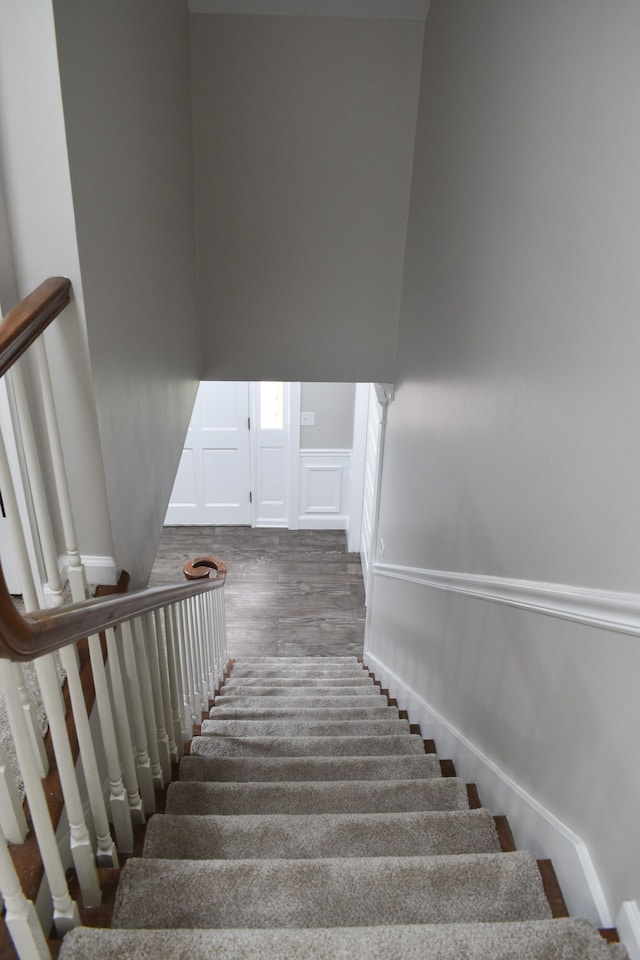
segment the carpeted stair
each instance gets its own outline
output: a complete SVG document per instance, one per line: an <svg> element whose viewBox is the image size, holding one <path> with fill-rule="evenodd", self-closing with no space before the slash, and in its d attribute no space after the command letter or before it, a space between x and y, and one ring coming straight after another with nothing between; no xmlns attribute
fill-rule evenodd
<svg viewBox="0 0 640 960"><path fill-rule="evenodd" d="M493 816L485 809L470 809L467 786L455 777L443 777L438 758L425 753L424 745L355 658L246 658L238 660L180 768L180 779L168 787L166 813L150 818L142 858L129 860L121 875L111 930L77 929L64 938L59 960L155 960L163 957L184 960L387 960L391 956L416 960L619 960L626 955L620 945L609 945L593 927L579 920L553 919L537 863L527 852L503 852Z"/></svg>

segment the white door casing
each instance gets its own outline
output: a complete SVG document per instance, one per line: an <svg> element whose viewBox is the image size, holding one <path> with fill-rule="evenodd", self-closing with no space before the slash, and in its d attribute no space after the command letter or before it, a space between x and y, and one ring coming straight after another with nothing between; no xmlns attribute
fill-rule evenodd
<svg viewBox="0 0 640 960"><path fill-rule="evenodd" d="M249 383L224 381L217 382L203 381L200 385L165 520L166 525L252 525L249 411Z"/></svg>
<svg viewBox="0 0 640 960"><path fill-rule="evenodd" d="M291 384L286 382L261 382L251 384L252 412L252 486L254 493L254 525L258 527L276 527L285 528L289 527L291 486L290 478L291 436L294 431L299 431L299 415L295 419L291 403L292 395Z"/></svg>

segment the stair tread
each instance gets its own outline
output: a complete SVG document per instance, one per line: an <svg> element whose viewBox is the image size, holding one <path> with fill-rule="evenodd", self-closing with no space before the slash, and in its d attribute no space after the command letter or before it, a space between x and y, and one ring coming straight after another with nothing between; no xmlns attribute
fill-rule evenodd
<svg viewBox="0 0 640 960"><path fill-rule="evenodd" d="M441 777L440 762L435 754L416 754L418 755L358 757L348 756L325 757L319 756L297 757L226 757L218 758L195 755L185 756L180 763L180 781L235 781L239 782L256 781L342 781L373 779L380 780L432 779Z"/></svg>
<svg viewBox="0 0 640 960"><path fill-rule="evenodd" d="M124 960L205 960L290 960L383 960L400 956L405 960L510 960L618 960L622 956L619 946L610 947L586 921L573 919L559 919L499 923L379 926L339 928L232 930L227 929L173 930L104 930L80 927L68 934L63 942L58 960L111 960L114 956Z"/></svg>
<svg viewBox="0 0 640 960"><path fill-rule="evenodd" d="M256 695L252 693L246 696L239 694L227 695L221 694L214 698L214 707L249 708L256 707L265 709L278 708L290 709L297 708L311 709L352 708L381 709L388 708L388 699L379 693L372 695L369 690L363 695L353 695L337 694L311 696L307 694L300 696L294 695L297 691L293 690L283 696L273 695Z"/></svg>
<svg viewBox="0 0 640 960"><path fill-rule="evenodd" d="M246 687L301 687L305 688L322 687L332 688L337 687L347 687L370 686L374 685L373 679L366 674L349 677L322 677L318 678L308 677L274 676L261 675L254 677L237 677L232 673L230 679L225 682L223 689Z"/></svg>
<svg viewBox="0 0 640 960"><path fill-rule="evenodd" d="M194 737L191 746L192 753L213 756L334 756L338 755L349 756L376 755L419 754L424 753L424 743L418 735L405 734L397 736L369 736L351 737L347 736L287 737L219 737L214 736Z"/></svg>
<svg viewBox="0 0 640 960"><path fill-rule="evenodd" d="M335 665L323 666L319 665L289 664L266 666L246 664L234 666L231 676L235 679L240 678L271 678L286 677L294 679L312 678L319 679L326 677L333 679L351 679L359 677L365 677L370 679L368 672L360 664L346 665Z"/></svg>
<svg viewBox="0 0 640 960"><path fill-rule="evenodd" d="M175 860L130 859L122 871L114 908L113 925L117 927L251 927L366 926L374 916L379 924L417 923L486 922L551 918L536 862L527 852L425 857L396 857L299 860Z"/></svg>
<svg viewBox="0 0 640 960"><path fill-rule="evenodd" d="M167 859L281 859L376 856L401 856L499 852L500 845L493 818L487 809L469 811L302 815L204 816L163 814L151 817L146 832L143 856Z"/></svg>
<svg viewBox="0 0 640 960"><path fill-rule="evenodd" d="M170 784L167 793L166 812L173 814L242 814L279 813L298 814L354 812L413 812L429 810L469 809L466 785L459 778L434 778L430 779L394 781L389 780L288 782L190 782L178 781Z"/></svg>
<svg viewBox="0 0 640 960"><path fill-rule="evenodd" d="M392 707L382 704L366 707L337 706L333 707L303 707L265 706L236 707L221 705L214 705L210 710L210 718L216 720L244 720L286 719L299 720L355 720L378 719L399 719L399 711L397 707Z"/></svg>
<svg viewBox="0 0 640 960"><path fill-rule="evenodd" d="M297 698L306 697L320 698L327 697L371 697L384 698L379 687L372 683L368 685L364 684L343 686L322 684L310 686L292 685L232 685L228 683L221 688L220 697L262 697L293 697Z"/></svg>
<svg viewBox="0 0 640 960"><path fill-rule="evenodd" d="M214 718L202 721L201 735L232 737L279 737L370 736L409 735L409 724L407 720L391 719L341 720L281 719L257 720L259 719L218 720Z"/></svg>

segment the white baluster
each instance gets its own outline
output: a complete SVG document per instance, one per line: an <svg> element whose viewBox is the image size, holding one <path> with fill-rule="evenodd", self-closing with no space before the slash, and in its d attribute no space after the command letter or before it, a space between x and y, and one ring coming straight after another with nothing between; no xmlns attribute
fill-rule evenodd
<svg viewBox="0 0 640 960"><path fill-rule="evenodd" d="M121 642L124 655L125 670L129 692L129 702L133 726L133 736L135 743L137 777L146 815L153 813L156 808L155 794L150 757L149 757L144 714L132 632L130 623L126 622L121 625Z"/></svg>
<svg viewBox="0 0 640 960"><path fill-rule="evenodd" d="M43 703L47 714L70 831L70 849L85 907L95 907L100 905L102 898L95 864L93 848L84 816L82 801L78 785L73 756L67 734L64 709L55 662L52 654L34 660Z"/></svg>
<svg viewBox="0 0 640 960"><path fill-rule="evenodd" d="M19 844L23 842L28 832L28 825L24 815L15 777L14 771L3 749L0 746L0 828L7 840L13 843Z"/></svg>
<svg viewBox="0 0 640 960"><path fill-rule="evenodd" d="M152 613L147 613L144 618L143 628L151 679L157 742L160 762L165 783L170 782L172 778L170 748L168 735L165 726L165 719L157 641L155 633L155 620Z"/></svg>
<svg viewBox="0 0 640 960"><path fill-rule="evenodd" d="M15 490L3 439L0 433L0 488L2 489L5 508L16 551L16 558L25 607L28 610L37 609L38 601L20 519ZM26 688L22 667L17 664L14 667L15 679L23 708L28 721L28 730L37 759L41 777L47 776L49 765L35 708Z"/></svg>
<svg viewBox="0 0 640 960"><path fill-rule="evenodd" d="M202 656L203 664L203 677L206 689L206 700L205 709L208 709L213 693L213 688L212 681L213 679L209 624L206 612L206 594L200 594L195 599L195 604L197 612L201 639Z"/></svg>
<svg viewBox="0 0 640 960"><path fill-rule="evenodd" d="M89 648L102 741L110 784L109 793L109 804L118 850L124 854L133 852L134 839L128 800L122 779L121 765L109 692L100 639L98 635L94 635L89 638Z"/></svg>
<svg viewBox="0 0 640 960"><path fill-rule="evenodd" d="M183 699L181 670L179 657L176 647L176 640L174 614L174 608L165 607L163 611L165 627L166 648L169 677L169 682L173 728L178 760L184 755L183 743L184 739L181 718L181 707Z"/></svg>
<svg viewBox="0 0 640 960"><path fill-rule="evenodd" d="M154 612L155 624L155 633L157 644L157 652L159 664L161 688L164 711L164 725L168 740L170 757L173 762L178 762L178 749L174 735L170 684L169 683L169 668L167 656L167 648L164 630L164 622L160 608Z"/></svg>
<svg viewBox="0 0 640 960"><path fill-rule="evenodd" d="M196 714L197 718L197 723L201 723L202 717L202 713L205 708L205 693L202 679L203 675L201 659L200 641L198 627L194 607L194 597L189 597L186 601L187 614L189 627L189 646L192 652L194 671L194 691L197 708Z"/></svg>
<svg viewBox="0 0 640 960"><path fill-rule="evenodd" d="M3 685L12 735L25 787L30 813L53 903L53 918L57 933L61 937L80 923L80 919L77 906L70 896L64 870L39 773L26 727L26 722L14 682L14 674L8 661L0 659L0 681Z"/></svg>
<svg viewBox="0 0 640 960"><path fill-rule="evenodd" d="M61 663L66 672L68 689L70 697L82 766L97 842L96 861L99 866L108 867L118 866L118 859L114 842L111 835L105 802L82 684L78 667L76 648L70 645L60 651Z"/></svg>
<svg viewBox="0 0 640 960"><path fill-rule="evenodd" d="M217 666L215 646L215 626L213 612L213 593L216 591L211 591L203 596L203 608L206 627L206 635L208 651L210 697L213 698L217 684Z"/></svg>
<svg viewBox="0 0 640 960"><path fill-rule="evenodd" d="M68 575L73 601L85 600L87 594L87 584L84 566L80 557L63 454L59 428L44 339L41 337L34 343L33 348L37 361L50 450L58 500L65 541L65 546L68 559Z"/></svg>
<svg viewBox="0 0 640 960"><path fill-rule="evenodd" d="M180 627L180 633L186 668L186 686L190 708L188 727L190 732L193 723L200 722L199 715L199 696L196 695L191 640L189 635L188 600L182 600L178 607L178 615ZM187 735L191 738L192 732Z"/></svg>
<svg viewBox="0 0 640 960"><path fill-rule="evenodd" d="M10 375L13 385L22 442L31 491L34 510L47 578L47 601L50 606L63 605L63 592L54 540L40 463L21 366L19 361L12 369Z"/></svg>
<svg viewBox="0 0 640 960"><path fill-rule="evenodd" d="M147 738L147 745L151 762L152 775L155 789L164 789L164 778L159 754L155 721L155 712L150 675L150 669L141 621L138 619L132 622L132 629L135 642L135 649Z"/></svg>
<svg viewBox="0 0 640 960"><path fill-rule="evenodd" d="M0 830L0 891L5 907L5 922L18 956L19 960L50 960L51 955L33 903L24 896L12 859L6 845L5 838Z"/></svg>
<svg viewBox="0 0 640 960"><path fill-rule="evenodd" d="M182 697L181 724L184 740L191 739L192 733L193 717L190 690L190 681L188 669L188 661L186 653L186 645L184 635L184 627L182 615L182 603L178 603L171 609L172 622L174 630L174 636L178 654L176 662L180 667L182 686Z"/></svg>
<svg viewBox="0 0 640 960"><path fill-rule="evenodd" d="M108 628L105 632L106 637L109 669L114 706L117 734L120 748L124 786L127 792L130 816L133 822L145 823L145 816L142 801L138 788L134 757L133 745L131 739L130 726L117 642L113 628Z"/></svg>
<svg viewBox="0 0 640 960"><path fill-rule="evenodd" d="M27 689L21 664L16 663L11 665L14 675L14 681L27 724L28 733L31 740L41 779L45 777L49 770L49 763L44 744L42 731L39 722L36 709Z"/></svg>

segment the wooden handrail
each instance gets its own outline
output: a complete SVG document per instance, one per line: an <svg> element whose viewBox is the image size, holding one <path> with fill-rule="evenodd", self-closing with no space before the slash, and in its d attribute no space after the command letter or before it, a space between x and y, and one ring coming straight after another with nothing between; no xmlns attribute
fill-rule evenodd
<svg viewBox="0 0 640 960"><path fill-rule="evenodd" d="M18 359L70 302L71 296L71 281L63 277L53 277L46 280L5 316L0 324L0 376L4 375Z"/></svg>
<svg viewBox="0 0 640 960"><path fill-rule="evenodd" d="M16 608L9 593L0 566L0 657L14 661L29 661L123 622L198 594L223 587L226 576L226 566L219 561L220 567L208 567L215 572L215 577L167 586L149 588L132 593L98 598L22 615Z"/></svg>

